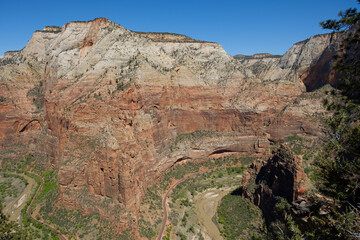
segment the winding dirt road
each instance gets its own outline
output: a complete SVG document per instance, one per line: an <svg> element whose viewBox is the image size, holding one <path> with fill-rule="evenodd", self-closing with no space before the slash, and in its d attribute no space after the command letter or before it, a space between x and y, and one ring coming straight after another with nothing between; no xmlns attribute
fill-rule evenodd
<svg viewBox="0 0 360 240"><path fill-rule="evenodd" d="M163 215L163 221L159 234L157 238L157 240L161 240L163 235L163 233L165 229L166 223L168 219L167 204L166 199L167 201L168 196L175 187L179 184L183 182L188 179L193 178L196 176L197 176L198 173L193 173L195 174L191 174L179 180L174 183L173 184L168 190L163 198L162 205L164 214Z"/></svg>
<svg viewBox="0 0 360 240"><path fill-rule="evenodd" d="M28 217L42 225L43 225L52 230L59 238L59 239L63 240L67 240L67 239L63 234L53 227L41 221L34 218L31 213L31 209L33 205L35 200L40 193L43 186L44 182L43 178L39 175L35 173L31 173L37 176L40 180L40 185L30 203L27 209L26 214Z"/></svg>

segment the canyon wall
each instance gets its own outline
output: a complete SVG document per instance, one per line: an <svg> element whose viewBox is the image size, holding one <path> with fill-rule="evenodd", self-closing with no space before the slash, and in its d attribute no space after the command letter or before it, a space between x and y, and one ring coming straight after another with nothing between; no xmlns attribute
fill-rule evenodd
<svg viewBox="0 0 360 240"><path fill-rule="evenodd" d="M47 156L51 165L57 169L62 203L70 207L77 207L86 212L98 212L111 219L117 219L119 228L136 225L138 208L146 188L179 160L205 158L223 152L264 155L269 155L269 141L302 132L315 135L322 135L319 126L302 110L293 110L309 86L320 86L319 79L314 79L319 68L316 64L321 64L324 52L336 45L336 38L332 35L320 35L295 45L281 58L258 58L251 60L237 60L227 54L219 44L195 40L179 34L133 32L103 18L87 22L70 22L61 28L49 27L35 33L23 50L15 52L8 52L0 61L0 143L2 151L2 159L13 159L27 153L40 153ZM113 200L111 208L104 208L101 203L109 199Z"/></svg>

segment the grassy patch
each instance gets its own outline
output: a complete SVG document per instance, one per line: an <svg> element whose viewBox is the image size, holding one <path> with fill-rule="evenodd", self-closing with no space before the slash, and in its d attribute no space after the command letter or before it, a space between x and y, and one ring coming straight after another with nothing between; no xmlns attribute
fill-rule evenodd
<svg viewBox="0 0 360 240"><path fill-rule="evenodd" d="M226 239L243 239L251 236L262 225L261 210L254 205L248 200L244 199L240 195L227 194L222 200L217 212L218 217L218 221L222 227L221 232Z"/></svg>

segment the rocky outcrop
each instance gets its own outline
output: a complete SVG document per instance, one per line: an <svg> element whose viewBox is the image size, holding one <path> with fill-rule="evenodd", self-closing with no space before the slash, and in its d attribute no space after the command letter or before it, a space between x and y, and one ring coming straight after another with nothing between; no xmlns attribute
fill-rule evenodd
<svg viewBox="0 0 360 240"><path fill-rule="evenodd" d="M269 56L265 58L251 58L240 60L244 65L250 69L255 76L265 81L281 81L285 80L302 81L305 85L307 91L312 91L326 84L331 84L336 87L337 81L336 82L337 76L335 72L331 70L333 63L333 57L336 52L341 41L341 34L335 33L329 34L317 35L305 40L294 44L281 58Z"/></svg>
<svg viewBox="0 0 360 240"><path fill-rule="evenodd" d="M295 203L300 193L305 190L309 180L306 175L302 166L302 162L301 158L293 154L289 148L283 145L281 145L276 151L275 149L273 156L267 160L260 160L251 164L250 168L245 171L243 175L242 186L242 193L243 197L249 198L253 203L261 209L267 222L268 223L274 220L275 216L274 211L274 207L277 202L277 196L285 199L290 203Z"/></svg>
<svg viewBox="0 0 360 240"><path fill-rule="evenodd" d="M269 151L269 139L279 139L285 136L303 132L315 135L321 134L318 127L308 116L292 111L286 111L305 90L301 75L292 68L298 64L305 73L310 65L317 60L330 41L328 36L314 38L295 46L280 59L264 58L255 60L261 65L265 61L266 67L256 74L253 60L241 62L228 55L219 44L195 40L182 35L163 33L139 33L128 30L104 18L86 22L71 22L60 28L48 27L36 32L23 50L5 54L0 61L0 142L3 152L2 157L9 159L16 157L12 148L22 145L19 155L28 152L40 152L48 157L50 165L58 169L61 200L67 206L80 208L86 212L95 211L115 221L120 229L129 226L136 226L137 213L144 191L165 171L179 160L184 158L194 160L224 153L268 155ZM103 207L110 198L112 205Z"/></svg>

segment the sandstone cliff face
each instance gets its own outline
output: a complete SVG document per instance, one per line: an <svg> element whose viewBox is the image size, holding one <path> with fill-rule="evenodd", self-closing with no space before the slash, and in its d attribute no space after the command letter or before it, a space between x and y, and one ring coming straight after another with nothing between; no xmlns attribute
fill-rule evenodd
<svg viewBox="0 0 360 240"><path fill-rule="evenodd" d="M243 174L242 187L242 194L243 196L252 200L254 204L258 206L262 211L267 222L271 222L275 217L273 213L275 204L277 203L276 197L281 197L286 199L289 203L293 203L297 200L299 191L305 190L309 180L304 171L301 158L293 154L289 148L283 145L282 145L274 152L273 156L266 161L263 160L254 162Z"/></svg>
<svg viewBox="0 0 360 240"><path fill-rule="evenodd" d="M88 212L96 211L113 219L112 209L126 209L116 213L120 228L134 224L141 199L146 188L179 159L187 158L194 159L208 157L221 152L228 152L265 155L269 153L269 139L276 139L299 132L319 134L317 127L308 116L285 111L305 90L302 75L291 68L297 63L305 73L311 64L317 61L322 52L330 43L329 36L318 37L295 46L283 58L276 60L270 58L258 60L267 66L258 73L254 72L255 63L247 62L242 63L228 55L219 44L193 40L181 35L132 32L106 19L101 18L86 22L71 22L61 28L51 27L36 32L23 50L6 54L0 62L0 91L2 96L0 104L0 143L4 151L3 158L11 158L17 156L11 149L22 144L20 155L27 152L39 152L48 156L51 164L60 170L58 176L61 194L61 201L69 206L76 206ZM108 199L114 200L110 210L99 204ZM188 141L186 133L198 133L195 141Z"/></svg>
<svg viewBox="0 0 360 240"><path fill-rule="evenodd" d="M266 81L286 81L290 80L297 81L302 81L305 85L307 90L311 91L320 87L326 84L336 85L336 74L331 69L334 53L335 53L341 38L341 34L336 33L331 34L317 35L293 45L281 58L268 56L270 57L260 59L255 57L250 59L240 60L244 65L250 68L255 76Z"/></svg>

